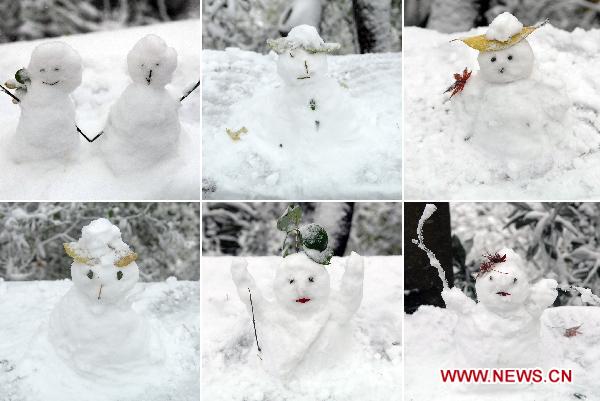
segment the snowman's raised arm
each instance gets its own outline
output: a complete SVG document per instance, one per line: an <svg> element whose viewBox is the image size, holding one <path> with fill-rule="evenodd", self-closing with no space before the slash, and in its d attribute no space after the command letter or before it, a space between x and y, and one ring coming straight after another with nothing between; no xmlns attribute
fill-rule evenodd
<svg viewBox="0 0 600 401"><path fill-rule="evenodd" d="M465 294L457 287L453 287L451 288L443 289L441 294L444 301L447 309L452 310L458 313L463 314L469 313L476 305L476 302Z"/></svg>
<svg viewBox="0 0 600 401"><path fill-rule="evenodd" d="M527 309L532 316L539 316L542 314L543 310L552 305L556 299L558 295L557 289L558 285L557 281L553 279L543 279L531 286L531 292L527 303L526 304Z"/></svg>
<svg viewBox="0 0 600 401"><path fill-rule="evenodd" d="M333 317L338 320L344 322L350 319L357 311L361 303L363 295L364 267L364 262L363 257L353 251L347 261L344 274L342 278L339 294L338 303Z"/></svg>
<svg viewBox="0 0 600 401"><path fill-rule="evenodd" d="M255 313L259 313L265 301L253 278L248 271L247 266L247 260L235 258L230 267L232 278L237 288L237 291L241 301L245 304L251 314L253 309Z"/></svg>

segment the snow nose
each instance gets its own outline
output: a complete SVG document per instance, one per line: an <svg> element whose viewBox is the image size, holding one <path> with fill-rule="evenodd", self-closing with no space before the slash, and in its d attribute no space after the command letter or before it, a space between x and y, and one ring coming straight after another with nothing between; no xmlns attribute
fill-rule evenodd
<svg viewBox="0 0 600 401"><path fill-rule="evenodd" d="M149 74L147 78L146 79L146 80L149 86L150 82L151 84L152 71L150 68L149 73Z"/></svg>

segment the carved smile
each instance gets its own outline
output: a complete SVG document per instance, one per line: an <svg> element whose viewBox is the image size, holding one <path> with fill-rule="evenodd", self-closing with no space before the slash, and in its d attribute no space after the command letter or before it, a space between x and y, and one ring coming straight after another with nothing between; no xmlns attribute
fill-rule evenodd
<svg viewBox="0 0 600 401"><path fill-rule="evenodd" d="M300 298L295 301L297 303L301 303L303 304L308 302L311 300L308 298Z"/></svg>
<svg viewBox="0 0 600 401"><path fill-rule="evenodd" d="M55 85L61 81L56 81L51 83L43 81L42 82L42 83L48 85L52 86Z"/></svg>
<svg viewBox="0 0 600 401"><path fill-rule="evenodd" d="M495 293L500 296L507 297L505 296L510 296L511 294L507 292L500 291L500 292Z"/></svg>

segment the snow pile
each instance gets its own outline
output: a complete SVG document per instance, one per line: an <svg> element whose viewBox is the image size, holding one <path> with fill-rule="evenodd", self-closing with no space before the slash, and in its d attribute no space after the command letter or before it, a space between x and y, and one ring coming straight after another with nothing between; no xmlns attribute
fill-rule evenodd
<svg viewBox="0 0 600 401"><path fill-rule="evenodd" d="M399 54L385 54L338 56L298 48L278 55L274 54L262 55L237 49L203 52L203 174L207 198L263 198L328 199L341 197L367 199L398 199L401 193L401 59Z"/></svg>
<svg viewBox="0 0 600 401"><path fill-rule="evenodd" d="M84 393L86 401L113 401L117 399L124 401L163 401L171 398L180 401L197 401L199 397L199 289L198 282L188 282L169 279L165 282L137 284L130 299L133 310L142 317L151 321L160 329L165 358L161 369L135 368L127 370L103 369L99 366L88 366L89 370L86 374L74 369L72 361L63 360L55 351L49 337L48 326L52 310L57 306L59 301L74 286L69 280L50 282L6 282L6 293L0 304L0 314L4 323L0 326L0 399L24 401L79 401ZM95 332L89 335L86 342L81 344L79 352L88 354L99 353L98 346L111 342L115 344L124 343L139 337L133 333L114 329L114 321L103 321L104 327L99 320ZM104 353L104 359L124 358L128 355L116 355L123 350L117 346L112 352ZM113 337L109 339L102 337L110 332ZM74 304L69 310L76 312L78 308ZM79 328L90 327L82 322ZM99 315L91 314L87 321Z"/></svg>
<svg viewBox="0 0 600 401"><path fill-rule="evenodd" d="M523 27L523 25L515 16L508 12L504 12L499 15L493 20L485 34L487 39L505 42L509 40L513 36L520 32Z"/></svg>
<svg viewBox="0 0 600 401"><path fill-rule="evenodd" d="M200 161L200 92L196 91L178 105L178 117L185 140L180 141L180 157L161 160L139 172L121 171L119 166L112 172L100 151L100 139L90 144L73 130L73 135L77 140L77 146L69 147L76 160L69 161L62 157L37 161L40 152L46 153L55 148L64 147L56 136L45 130L46 137L39 138L38 124L57 128L68 123L57 116L57 110L72 123L73 119L86 135L92 138L105 128L110 110L126 87L131 84L131 78L127 72L127 54L140 39L149 34L158 35L175 48L179 58L173 77L169 98L179 99L185 90L199 79L200 58L197 38L200 33L199 21L192 20L116 31L110 31L59 38L81 54L83 66L82 84L70 96L65 92L60 95L61 102L37 104L35 110L27 104L34 96L38 103L46 99L44 94L58 88L62 83L50 86L38 96L34 81L30 87L31 92L25 96L24 118L30 111L36 115L28 119L36 126L27 130L38 133L34 144L27 144L31 148L37 148L37 155L31 154L34 161L17 164L11 160L11 156L19 156L10 142L17 131L21 110L6 94L0 94L0 168L3 172L0 178L0 193L4 199L123 199L124 195L129 199L198 199L200 188L199 179ZM0 83L12 78L16 71L26 65L34 48L48 40L1 44ZM146 151L147 139L142 143L136 139L135 144L128 140L114 157L127 166L138 164L139 153ZM126 114L111 121L130 122L139 110L147 118L164 116L163 107L152 108L159 96L166 103L167 95L147 96L152 113L145 107L131 107ZM52 72L45 71L47 75L63 73L63 69L53 58ZM177 108L172 106L169 122L176 118ZM170 129L167 138L172 139L174 129ZM161 84L168 83L166 72ZM74 119L72 113L71 98L74 105ZM123 124L115 124L123 131ZM59 67L60 72L54 72L54 67ZM40 119L38 115L45 115L46 119Z"/></svg>
<svg viewBox="0 0 600 401"><path fill-rule="evenodd" d="M600 173L597 167L600 162L600 80L591 72L600 68L600 30L567 32L545 25L513 47L497 52L478 52L453 39L483 32L484 28L469 33L446 35L423 29L407 27L404 32L405 73L408 78L405 83L406 109L405 129L406 157L406 197L414 199L433 198L537 199L542 198L564 199L597 197ZM467 82L463 91L447 101L448 94L441 94L452 82L452 74L465 70L465 65L474 74ZM500 73L499 62L509 65L508 56L511 65L516 66L513 74L507 69ZM534 59L529 57L529 41L533 50L535 65L531 73L528 69ZM522 59L523 63L519 68L516 62Z"/></svg>
<svg viewBox="0 0 600 401"><path fill-rule="evenodd" d="M281 341L268 341L269 335L284 334L282 338L291 341L282 356L291 360L295 357L304 361L291 376L275 369L274 376L265 370L272 362L269 352L258 353L251 317L251 305L245 308L239 297L249 299L247 290L236 295L236 289L229 270L233 258L203 258L202 272L203 278L202 300L203 359L202 398L214 400L250 400L285 399L291 401L312 401L316 399L339 400L387 400L400 398L402 386L401 351L402 257L364 257L364 295L359 309L349 322L344 337L337 336L341 327L328 322L318 335L318 340L307 349L295 347L304 339L315 335L311 330L321 319L320 307L328 302L323 296L330 291L307 292L300 288L313 272L292 269L299 274L292 278L299 281L294 292L275 294L274 279L289 279L285 272L280 272L281 257L248 258L248 270L256 281L252 280L250 287L263 290L264 299L256 298L258 303L254 304L259 345L266 348ZM263 332L264 314L257 311L261 301L274 300L278 303L290 304L296 312L307 307L311 309L304 319L310 319L303 323L297 321L271 327L272 333ZM343 291L344 285L342 278L350 258L332 258L332 265L317 267L326 270L331 280L331 301L335 300L337 291ZM293 323L297 330L295 342L284 329ZM313 298L321 303L315 306L311 301L293 302L299 295L304 299ZM335 338L342 341L328 343L325 338ZM285 258L300 257L306 262L308 258L299 254ZM319 275L315 281L322 282L323 275ZM234 258L236 264L242 263L240 258ZM268 318L274 317L273 312L267 312ZM343 307L335 311L343 312Z"/></svg>

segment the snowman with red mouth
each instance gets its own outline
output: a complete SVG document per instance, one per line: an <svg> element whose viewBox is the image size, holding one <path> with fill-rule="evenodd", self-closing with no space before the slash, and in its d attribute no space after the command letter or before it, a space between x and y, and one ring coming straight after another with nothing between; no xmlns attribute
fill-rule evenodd
<svg viewBox="0 0 600 401"><path fill-rule="evenodd" d="M535 366L539 361L539 343L540 317L544 309L552 305L557 296L557 281L550 279L543 279L534 284L530 284L525 268L525 262L513 250L506 248L492 255L487 255L476 276L477 303L468 297L456 287L443 290L442 295L448 309L457 313L458 317L455 334L457 350L463 362L469 367L492 368L498 367L505 368Z"/></svg>
<svg viewBox="0 0 600 401"><path fill-rule="evenodd" d="M338 290L332 290L327 269L332 252L326 248L327 240L326 233L318 226L313 224L298 228L304 234L302 251L283 256L273 281L274 301L264 298L247 268L247 262L242 259L235 259L231 266L231 274L241 300L245 305L255 324L257 346L261 362L266 371L282 378L298 377L304 374L330 368L343 361L345 355L350 354L353 345L350 326L350 321L358 309L362 301L364 268L362 257L353 252L347 260L344 273ZM318 233L319 241L315 241L310 233Z"/></svg>

